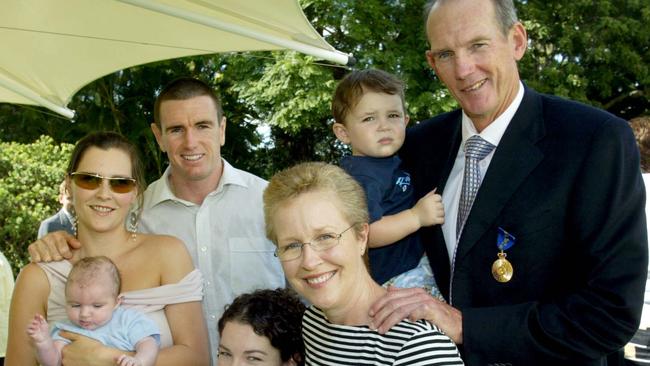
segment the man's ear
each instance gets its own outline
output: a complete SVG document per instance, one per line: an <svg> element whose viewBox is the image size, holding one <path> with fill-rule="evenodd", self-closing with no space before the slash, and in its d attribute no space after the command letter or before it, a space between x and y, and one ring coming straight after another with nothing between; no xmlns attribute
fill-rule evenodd
<svg viewBox="0 0 650 366"><path fill-rule="evenodd" d="M332 127L334 133L338 140L345 144L350 144L350 139L346 128L345 125L337 122L335 122Z"/></svg>
<svg viewBox="0 0 650 366"><path fill-rule="evenodd" d="M410 116L407 114L406 113L404 118L405 126L407 126L410 120Z"/></svg>
<svg viewBox="0 0 650 366"><path fill-rule="evenodd" d="M161 150L164 152L166 152L165 148L164 148L162 136L162 132L158 125L155 122L150 124L151 129Z"/></svg>
<svg viewBox="0 0 650 366"><path fill-rule="evenodd" d="M224 146L226 137L226 130L227 120L225 116L222 116L220 123L218 127L219 128L220 140L220 146Z"/></svg>
<svg viewBox="0 0 650 366"><path fill-rule="evenodd" d="M528 46L527 33L522 23L516 22L513 26L510 32L510 36L512 41L513 49L513 54L516 61L519 61L524 55Z"/></svg>
<svg viewBox="0 0 650 366"><path fill-rule="evenodd" d="M428 65L434 70L434 72L436 71L436 67L435 60L434 56L431 50L427 50L425 53Z"/></svg>

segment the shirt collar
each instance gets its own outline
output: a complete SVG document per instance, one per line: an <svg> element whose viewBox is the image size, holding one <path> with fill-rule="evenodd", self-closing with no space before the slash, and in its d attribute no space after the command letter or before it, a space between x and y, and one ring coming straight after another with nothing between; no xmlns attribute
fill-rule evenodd
<svg viewBox="0 0 650 366"><path fill-rule="evenodd" d="M462 147L470 136L478 135L495 146L498 146L501 139L513 117L520 105L524 94L524 88L523 83L519 80L519 89L514 99L505 111L500 115L479 134L471 120L463 110L462 115Z"/></svg>
<svg viewBox="0 0 650 366"><path fill-rule="evenodd" d="M145 203L145 208L151 208L162 202L170 200L179 202L189 206L196 205L193 203L182 199L175 196L171 189L169 181L169 176L172 168L168 166L158 182L158 184L153 185L153 190L150 201ZM222 158L223 166L222 176L219 181L218 185L215 190L211 192L208 196L212 196L219 193L228 185L237 185L245 187L248 186L240 171L231 166L226 160Z"/></svg>

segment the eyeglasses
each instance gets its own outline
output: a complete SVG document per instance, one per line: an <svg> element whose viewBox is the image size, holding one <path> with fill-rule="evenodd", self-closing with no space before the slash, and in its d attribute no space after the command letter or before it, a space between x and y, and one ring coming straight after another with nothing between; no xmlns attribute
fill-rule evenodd
<svg viewBox="0 0 650 366"><path fill-rule="evenodd" d="M132 191L136 185L136 180L132 178L116 177L105 177L97 174L80 172L74 172L69 175L77 186L83 189L92 190L98 189L104 179L108 180L111 190L116 193L127 193Z"/></svg>
<svg viewBox="0 0 650 366"><path fill-rule="evenodd" d="M281 247L277 247L274 253L274 255L280 259L280 261L289 261L297 259L302 255L304 246L309 245L314 250L319 252L324 251L338 245L343 234L356 225L355 223L338 234L328 233L321 234L315 238L310 242L300 243L302 242L293 242Z"/></svg>

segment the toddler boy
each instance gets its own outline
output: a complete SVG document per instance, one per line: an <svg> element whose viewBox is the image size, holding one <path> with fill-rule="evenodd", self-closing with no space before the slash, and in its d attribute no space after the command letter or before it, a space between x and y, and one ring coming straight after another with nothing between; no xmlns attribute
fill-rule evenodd
<svg viewBox="0 0 650 366"><path fill-rule="evenodd" d="M415 203L409 174L400 169L400 159L396 154L404 142L406 125L410 118L405 112L404 85L397 77L383 71L371 69L351 72L338 85L333 97L332 110L335 121L333 128L335 134L341 142L351 145L352 155L343 157L340 165L361 184L366 193L370 217L369 252L370 268L373 278L380 284L401 287L422 287L430 291L433 295L442 299L417 232L421 227L444 223L444 211L441 198L434 190Z"/></svg>

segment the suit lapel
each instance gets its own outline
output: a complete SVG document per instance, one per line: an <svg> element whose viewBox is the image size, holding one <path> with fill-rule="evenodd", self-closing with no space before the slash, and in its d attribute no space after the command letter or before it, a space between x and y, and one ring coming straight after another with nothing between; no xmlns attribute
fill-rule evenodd
<svg viewBox="0 0 650 366"><path fill-rule="evenodd" d="M541 100L538 94L529 89L525 89L523 100L500 141L477 195L465 225L457 251L456 262L463 258L494 223L510 198L535 167L543 160L543 153L537 148L536 144L545 134L541 104Z"/></svg>
<svg viewBox="0 0 650 366"><path fill-rule="evenodd" d="M461 125L461 115L459 109L459 113L453 115L455 116L448 123L451 129L449 134L451 143L450 148L446 149L446 162L442 171L437 192L440 194L443 192L452 169L462 140Z"/></svg>
<svg viewBox="0 0 650 366"><path fill-rule="evenodd" d="M433 229L434 242L443 243L440 245L432 246L430 245L426 246L430 263L435 273L436 282L439 289L445 298L449 299L450 271L451 273L449 258L441 225L435 225ZM459 109L457 113L453 113L451 118L444 125L450 129L443 132L445 136L449 136L449 145L443 150L441 150L443 154L446 154L446 158L438 183L437 193L442 194L454 164L462 138L461 127L461 114Z"/></svg>

